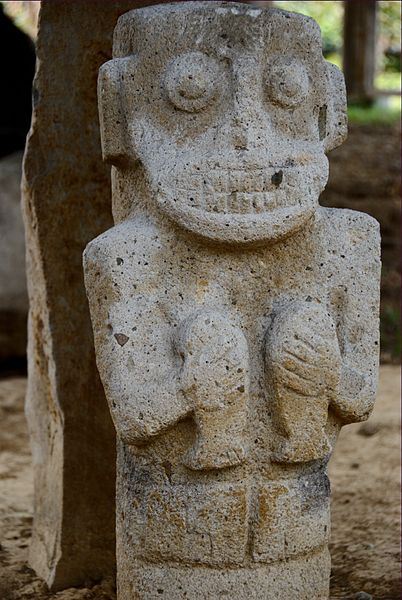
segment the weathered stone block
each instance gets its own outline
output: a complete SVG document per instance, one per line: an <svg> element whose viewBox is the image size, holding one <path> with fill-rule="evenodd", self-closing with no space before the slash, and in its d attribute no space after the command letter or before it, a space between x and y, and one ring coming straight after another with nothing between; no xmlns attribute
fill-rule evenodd
<svg viewBox="0 0 402 600"><path fill-rule="evenodd" d="M248 530L247 491L242 487L224 486L220 484L217 489L200 485L190 485L153 489L144 500L146 511L146 519L143 538L145 546L139 545L139 554L151 562L166 561L176 561L188 564L222 565L223 566L241 564L245 558Z"/></svg>
<svg viewBox="0 0 402 600"><path fill-rule="evenodd" d="M38 61L33 94L33 119L24 161L23 203L27 246L27 270L30 305L27 411L35 471L35 509L29 565L54 589L72 586L115 574L115 436L95 363L92 332L84 286L81 255L88 241L112 225L109 168L102 163L97 103L97 76L100 65L111 57L113 29L119 16L130 9L150 2L127 1L83 3L79 0L63 1L44 0L41 4L37 50Z"/></svg>
<svg viewBox="0 0 402 600"><path fill-rule="evenodd" d="M269 563L313 551L318 548L327 544L329 540L330 525L329 506L329 482L327 476L322 473L308 475L297 480L281 481L264 485L259 492L257 500L257 517L254 531L252 552L254 561Z"/></svg>

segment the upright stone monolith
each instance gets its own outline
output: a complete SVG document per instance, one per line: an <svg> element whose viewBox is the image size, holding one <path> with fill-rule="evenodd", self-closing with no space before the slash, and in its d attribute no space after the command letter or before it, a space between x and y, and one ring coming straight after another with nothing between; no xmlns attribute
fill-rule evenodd
<svg viewBox="0 0 402 600"><path fill-rule="evenodd" d="M345 92L341 72L322 58L320 30L313 20L297 14L225 2L188 2L138 10L121 17L115 30L114 59L102 67L99 80L99 100L104 158L113 164L113 198L115 226L88 245L83 262L94 332L98 367L118 435L117 546L119 600L206 599L323 600L328 597L330 567L328 544L330 524L327 464L341 425L368 418L376 391L378 351L379 241L377 222L355 211L320 208L317 200L329 177L326 153L346 137Z"/></svg>
<svg viewBox="0 0 402 600"><path fill-rule="evenodd" d="M136 7L154 3L156 0L116 0L112 2L72 0L42 0L36 49L38 58L33 93L33 118L24 159L23 200L27 254L27 272L30 312L29 327L27 412L34 466L35 506L29 564L53 590L73 586L115 575L115 433L96 366L90 317L85 292L82 265L82 253L87 243L113 223L111 211L110 170L102 161L97 101L97 78L99 67L112 56L113 30L119 16Z"/></svg>
<svg viewBox="0 0 402 600"><path fill-rule="evenodd" d="M113 575L115 568L114 490L115 486L115 436L95 363L91 326L85 294L81 256L88 241L112 224L109 174L106 165L102 165L96 94L96 83L99 66L111 56L113 29L119 15L133 7L135 2L84 3L79 0L41 2L37 51L38 58L33 97L33 120L24 160L23 202L27 251L27 271L30 308L29 330L27 412L34 466L35 506L29 563L53 590Z"/></svg>

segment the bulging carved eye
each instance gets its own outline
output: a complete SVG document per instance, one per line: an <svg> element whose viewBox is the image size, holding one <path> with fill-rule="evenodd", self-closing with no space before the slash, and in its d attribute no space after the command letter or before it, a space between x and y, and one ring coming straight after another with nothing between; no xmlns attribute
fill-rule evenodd
<svg viewBox="0 0 402 600"><path fill-rule="evenodd" d="M165 73L164 80L164 86L168 97L172 104L181 110L189 112L197 112L208 106L217 96L219 89L219 68L218 64L215 60L200 52L192 52L182 55L175 59L168 67Z"/></svg>
<svg viewBox="0 0 402 600"><path fill-rule="evenodd" d="M309 91L309 78L306 69L302 63L289 57L280 57L268 66L265 75L265 83L268 94L273 103L289 108L297 106L303 102L307 96Z"/></svg>

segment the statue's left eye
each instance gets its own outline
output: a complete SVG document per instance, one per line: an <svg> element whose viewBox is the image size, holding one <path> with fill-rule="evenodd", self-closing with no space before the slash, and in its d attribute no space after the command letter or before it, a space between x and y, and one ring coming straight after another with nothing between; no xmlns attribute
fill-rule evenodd
<svg viewBox="0 0 402 600"><path fill-rule="evenodd" d="M205 108L214 101L219 91L219 65L215 60L200 52L189 52L178 57L167 67L164 77L163 84L170 102L178 109L188 112L196 112Z"/></svg>
<svg viewBox="0 0 402 600"><path fill-rule="evenodd" d="M265 88L270 100L275 104L290 108L300 105L307 97L309 90L309 78L306 69L302 63L290 57L279 57L267 66L265 73Z"/></svg>

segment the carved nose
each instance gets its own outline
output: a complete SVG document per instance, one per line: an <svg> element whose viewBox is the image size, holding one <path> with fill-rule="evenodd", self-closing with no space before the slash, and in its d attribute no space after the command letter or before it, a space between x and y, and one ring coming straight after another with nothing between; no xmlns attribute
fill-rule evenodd
<svg viewBox="0 0 402 600"><path fill-rule="evenodd" d="M267 116L255 105L255 101L248 103L247 105L237 106L233 114L231 130L232 134L232 141L236 150L250 150L253 148L261 147L264 138L267 134L269 127Z"/></svg>
<svg viewBox="0 0 402 600"><path fill-rule="evenodd" d="M244 114L235 113L232 123L232 138L233 144L236 150L245 150L249 149L250 144L251 140L250 123L246 121Z"/></svg>
<svg viewBox="0 0 402 600"><path fill-rule="evenodd" d="M239 69L235 77L236 87L233 99L233 113L231 125L231 136L234 147L238 150L248 150L260 146L263 138L269 128L268 116L262 104L259 93L259 87L257 82L242 70Z"/></svg>

